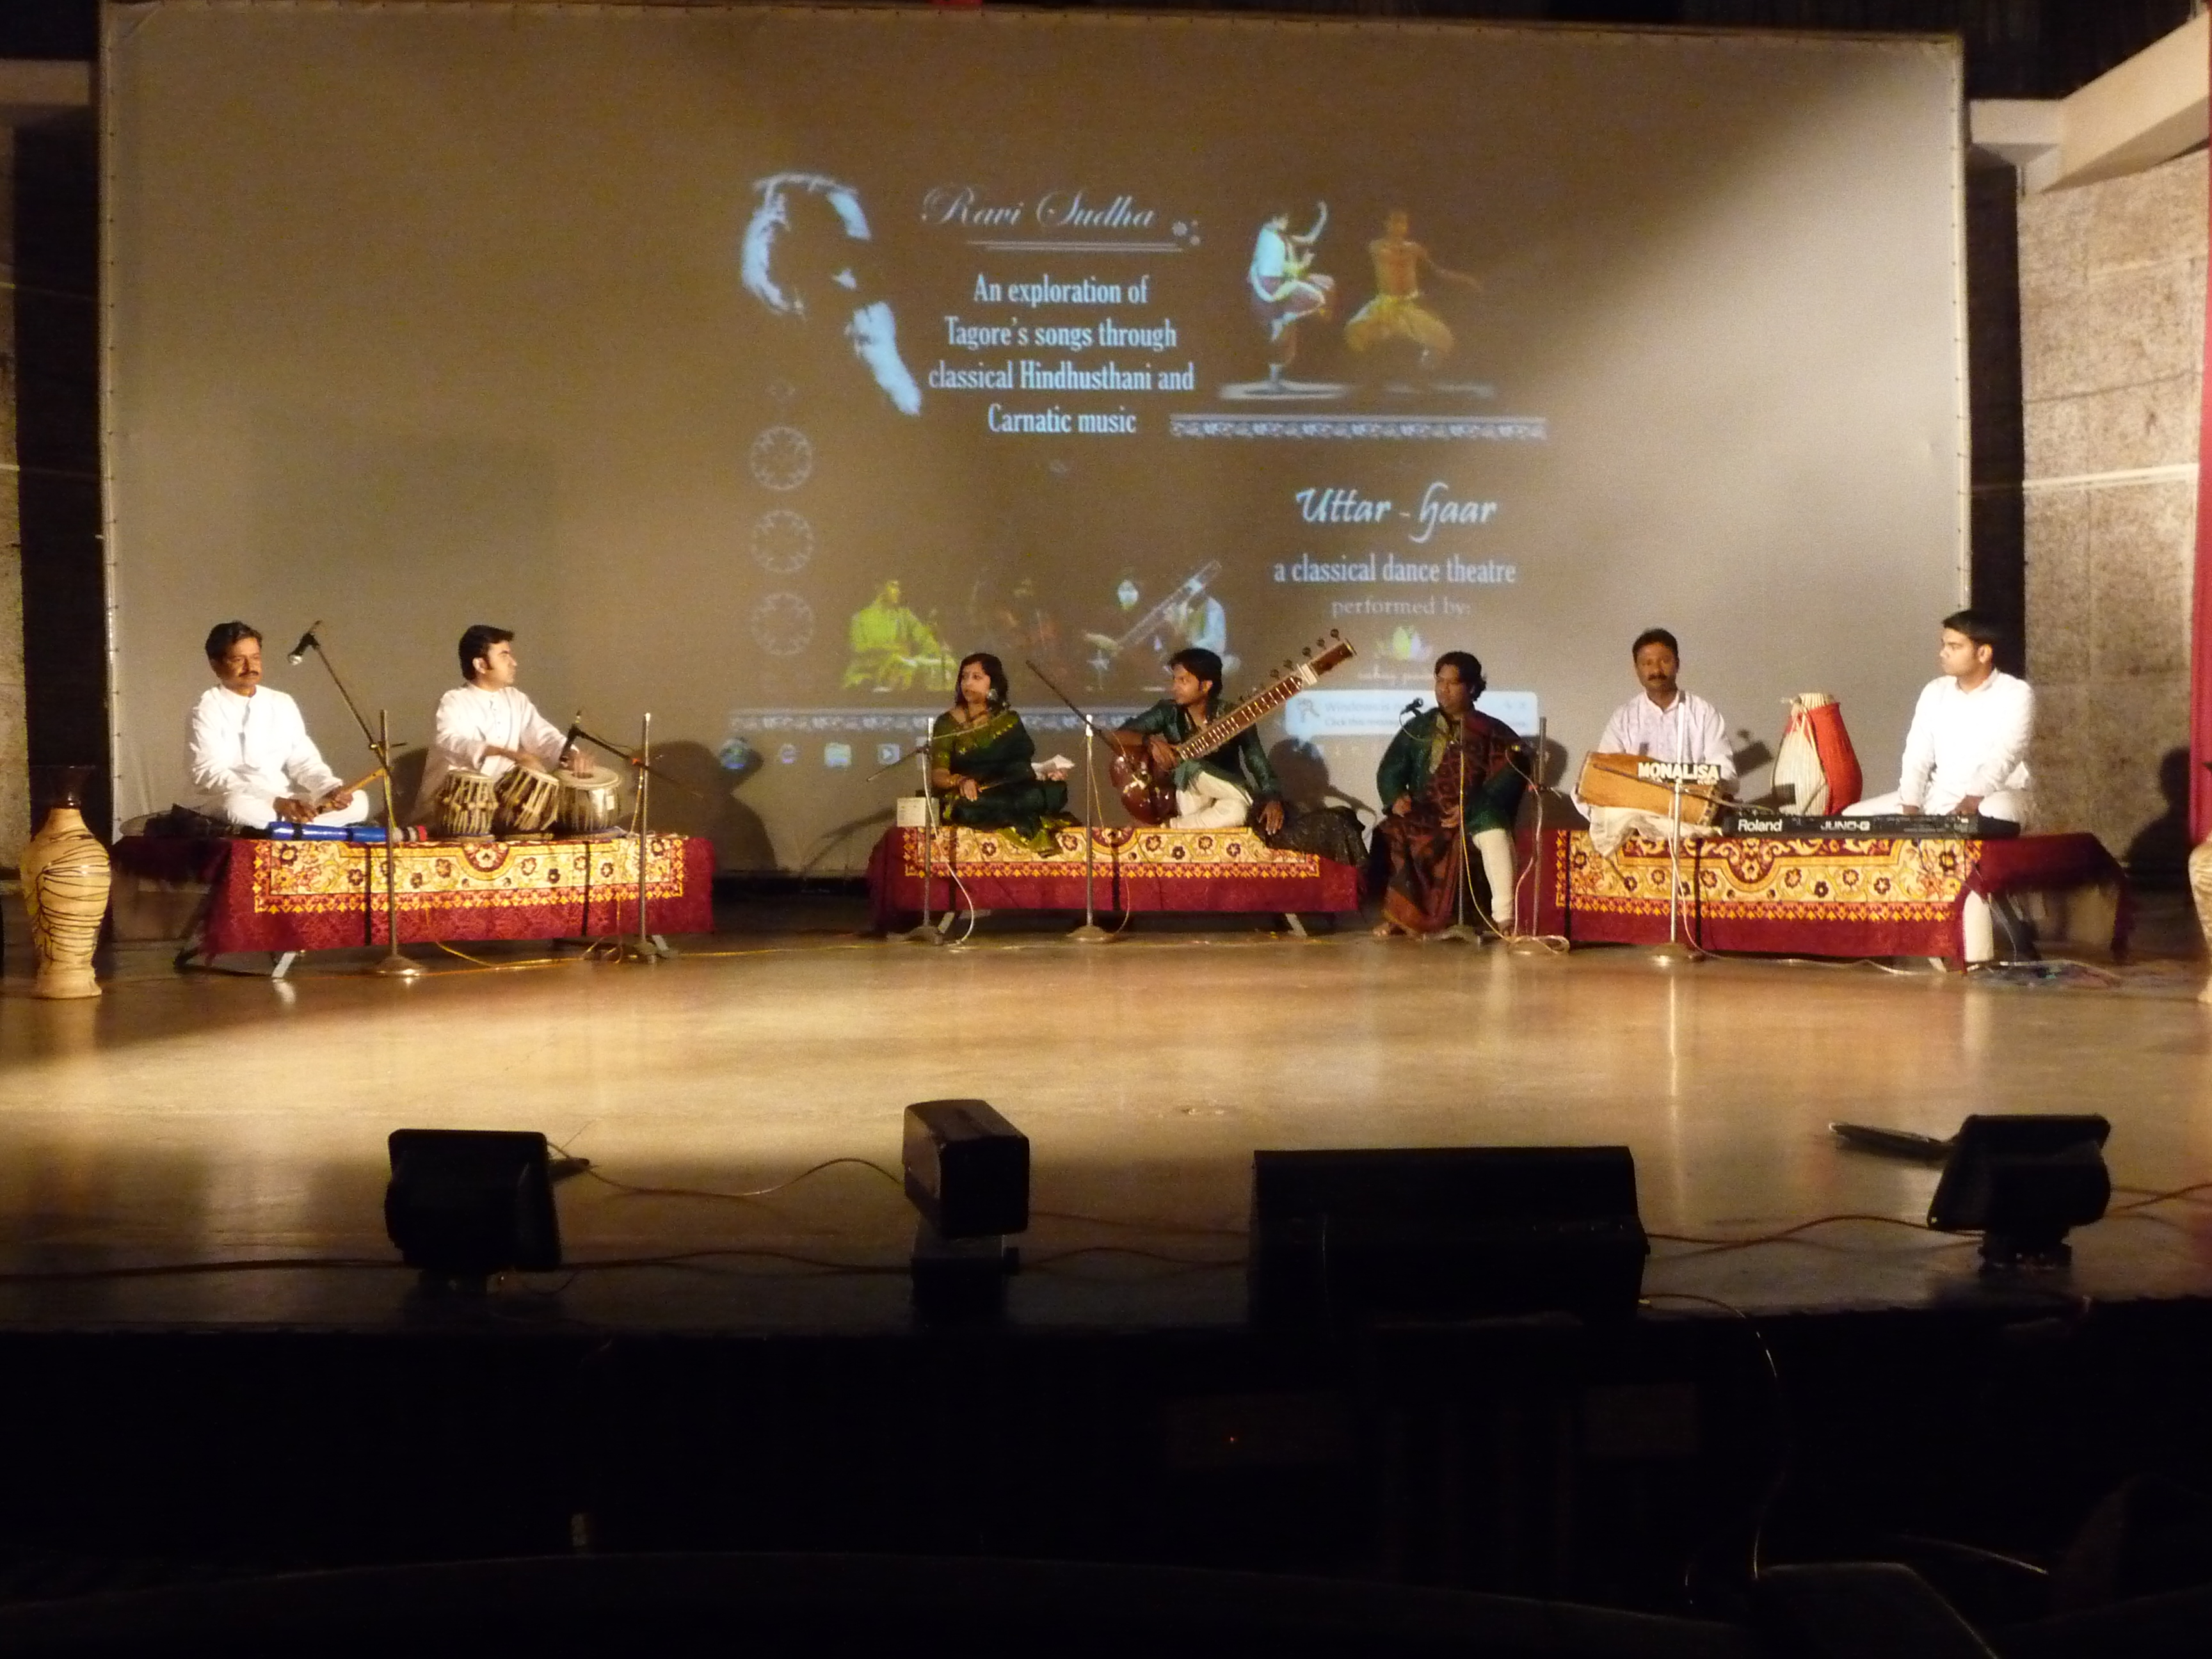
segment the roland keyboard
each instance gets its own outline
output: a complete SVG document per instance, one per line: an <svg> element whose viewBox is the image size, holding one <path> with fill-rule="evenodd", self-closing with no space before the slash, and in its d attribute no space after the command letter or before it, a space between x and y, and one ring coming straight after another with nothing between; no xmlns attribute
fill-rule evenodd
<svg viewBox="0 0 2212 1659"><path fill-rule="evenodd" d="M1973 814L1850 816L1805 816L1739 812L1724 821L1724 832L1734 836L1861 839L1999 839L2017 836L2021 826L2013 821Z"/></svg>

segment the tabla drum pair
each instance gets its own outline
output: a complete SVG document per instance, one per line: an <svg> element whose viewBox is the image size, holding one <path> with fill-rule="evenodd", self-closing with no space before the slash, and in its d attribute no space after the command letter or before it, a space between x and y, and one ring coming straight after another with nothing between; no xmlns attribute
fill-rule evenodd
<svg viewBox="0 0 2212 1659"><path fill-rule="evenodd" d="M579 836L603 834L616 829L620 817L620 775L605 769L595 768L582 774L562 774L559 779L557 820L562 834Z"/></svg>
<svg viewBox="0 0 2212 1659"><path fill-rule="evenodd" d="M441 839L488 837L492 834L497 800L493 779L477 771L456 770L447 775L431 808L429 825L433 836Z"/></svg>
<svg viewBox="0 0 2212 1659"><path fill-rule="evenodd" d="M561 788L553 774L518 765L500 778L495 787L495 832L501 836L533 835L545 831L555 823Z"/></svg>

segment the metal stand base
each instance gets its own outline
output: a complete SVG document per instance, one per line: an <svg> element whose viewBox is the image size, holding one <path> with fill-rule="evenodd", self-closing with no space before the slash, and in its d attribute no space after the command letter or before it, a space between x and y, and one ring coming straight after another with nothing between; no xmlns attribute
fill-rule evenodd
<svg viewBox="0 0 2212 1659"><path fill-rule="evenodd" d="M950 927L954 913L948 911L939 922L926 921L904 933L892 936L906 942L930 945L944 945L948 943L945 930Z"/></svg>
<svg viewBox="0 0 2212 1659"><path fill-rule="evenodd" d="M1688 945L1677 940L1650 946L1645 954L1648 960L1659 967L1670 968L1691 965L1699 960L1698 953Z"/></svg>
<svg viewBox="0 0 2212 1659"><path fill-rule="evenodd" d="M1515 957L1548 957L1556 954L1541 940L1533 936L1516 936L1507 942L1507 950Z"/></svg>
<svg viewBox="0 0 2212 1659"><path fill-rule="evenodd" d="M618 963L653 963L674 957L676 953L659 934L646 937L625 936L615 941L613 960Z"/></svg>
<svg viewBox="0 0 2212 1659"><path fill-rule="evenodd" d="M1473 925L1462 922L1457 922L1434 933L1422 935L1423 942L1431 943L1459 940L1479 945L1486 942L1487 935Z"/></svg>
<svg viewBox="0 0 2212 1659"><path fill-rule="evenodd" d="M1070 942L1095 945L1111 943L1115 937L1113 933L1092 922L1087 922L1070 931L1065 937Z"/></svg>
<svg viewBox="0 0 2212 1659"><path fill-rule="evenodd" d="M424 975L426 969L396 950L366 970L372 975L381 977L413 979Z"/></svg>

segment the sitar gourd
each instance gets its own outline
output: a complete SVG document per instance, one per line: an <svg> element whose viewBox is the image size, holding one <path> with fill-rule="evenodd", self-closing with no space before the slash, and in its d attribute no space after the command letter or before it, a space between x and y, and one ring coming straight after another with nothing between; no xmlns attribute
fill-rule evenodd
<svg viewBox="0 0 2212 1659"><path fill-rule="evenodd" d="M1317 684L1321 676L1356 654L1352 647L1333 629L1320 654L1286 670L1281 677L1261 692L1206 722L1170 750L1171 760L1165 769L1155 769L1146 742L1119 749L1111 763L1111 778L1127 811L1139 824L1164 825L1176 811L1173 772L1182 762L1200 758L1224 745L1289 702L1295 696Z"/></svg>

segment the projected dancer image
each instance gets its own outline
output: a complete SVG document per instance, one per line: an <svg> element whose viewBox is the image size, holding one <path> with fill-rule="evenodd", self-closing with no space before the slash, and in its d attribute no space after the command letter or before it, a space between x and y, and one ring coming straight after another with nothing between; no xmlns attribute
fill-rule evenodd
<svg viewBox="0 0 2212 1659"><path fill-rule="evenodd" d="M871 602L852 616L848 634L852 655L841 682L844 689L865 687L884 693L910 689L918 684L933 691L953 689L955 665L933 627L903 604L901 584L895 579L885 581Z"/></svg>
<svg viewBox="0 0 2212 1659"><path fill-rule="evenodd" d="M784 172L756 181L753 187L760 198L743 235L740 274L744 288L776 315L809 323L818 314L844 317L843 337L894 407L907 416L921 414L922 392L898 353L896 317L889 302L877 293L872 234L859 195L853 187L823 174Z"/></svg>
<svg viewBox="0 0 2212 1659"><path fill-rule="evenodd" d="M1316 246L1328 222L1327 204L1319 202L1313 226L1301 234L1290 231L1291 216L1286 209L1272 212L1257 234L1247 274L1254 313L1268 333L1268 385L1282 386L1284 373L1296 358L1299 325L1310 316L1326 320L1333 315L1336 284L1334 278L1312 271Z"/></svg>
<svg viewBox="0 0 2212 1659"><path fill-rule="evenodd" d="M1418 372L1428 375L1454 351L1455 342L1451 328L1422 302L1420 279L1423 270L1478 293L1482 287L1479 278L1438 265L1424 245L1409 238L1410 217L1404 209L1394 209L1386 216L1383 235L1369 243L1377 293L1345 325L1346 346L1364 356L1395 341L1419 348Z"/></svg>

